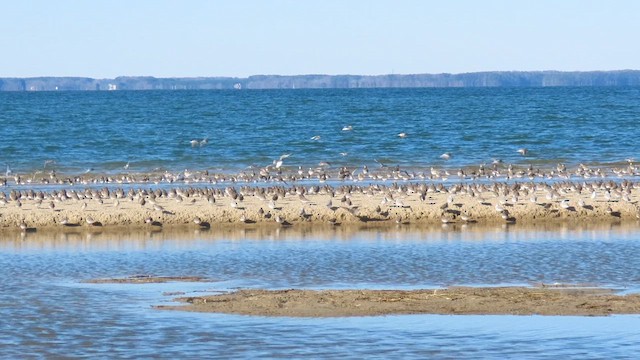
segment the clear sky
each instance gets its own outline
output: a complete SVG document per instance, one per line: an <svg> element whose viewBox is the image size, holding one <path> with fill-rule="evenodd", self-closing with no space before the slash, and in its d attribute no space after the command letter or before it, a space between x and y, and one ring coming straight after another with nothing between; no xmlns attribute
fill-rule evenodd
<svg viewBox="0 0 640 360"><path fill-rule="evenodd" d="M0 77L65 76L111 77L145 75L160 77L229 76L243 77L255 74L365 74L453 73L502 70L556 70L571 71L640 69L640 1L634 0L437 0L229 0L225 1L203 0L54 0L3 0L0 4Z"/></svg>

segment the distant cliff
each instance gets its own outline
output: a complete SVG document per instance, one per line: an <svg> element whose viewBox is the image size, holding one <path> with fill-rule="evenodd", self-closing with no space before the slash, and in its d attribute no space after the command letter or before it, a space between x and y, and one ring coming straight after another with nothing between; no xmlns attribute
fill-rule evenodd
<svg viewBox="0 0 640 360"><path fill-rule="evenodd" d="M449 74L377 75L373 76L359 75L298 75L294 76L262 75L251 76L247 78L217 77L174 78L136 77L118 77L114 79L98 79L79 77L0 78L0 91L97 91L120 90L169 90L206 89L271 89L316 88L409 88L438 87L534 87L557 86L640 86L640 70L621 70L616 71L565 72L551 71L477 72L473 73Z"/></svg>

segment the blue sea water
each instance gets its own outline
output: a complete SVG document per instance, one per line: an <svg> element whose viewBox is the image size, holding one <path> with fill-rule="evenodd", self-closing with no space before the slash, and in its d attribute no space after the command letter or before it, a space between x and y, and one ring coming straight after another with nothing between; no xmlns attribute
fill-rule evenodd
<svg viewBox="0 0 640 360"><path fill-rule="evenodd" d="M323 161L336 166L376 166L375 160L391 165L415 168L434 166L456 167L477 165L501 158L506 163L544 167L558 164L620 164L639 155L640 87L559 87L550 88L368 89L197 91L33 92L0 92L0 123L3 135L0 144L0 163L7 163L14 172L42 171L46 160L54 160L46 167L64 173L80 173L91 167L97 172L122 172L128 162L130 172L201 170L236 172L251 166L266 166L283 154L292 154L284 163L290 167L312 167ZM190 141L206 139L208 144L192 147ZM526 158L517 153L518 148L526 148L530 151ZM447 162L439 157L447 151L453 157ZM352 131L341 131L346 126L352 126ZM407 134L406 138L397 137L402 132Z"/></svg>

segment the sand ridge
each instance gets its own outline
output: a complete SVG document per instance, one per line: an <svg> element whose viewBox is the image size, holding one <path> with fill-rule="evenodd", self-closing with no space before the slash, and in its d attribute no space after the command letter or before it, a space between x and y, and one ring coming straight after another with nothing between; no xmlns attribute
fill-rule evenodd
<svg viewBox="0 0 640 360"><path fill-rule="evenodd" d="M0 228L15 229L21 225L24 231L45 227L88 227L105 226L156 227L192 224L196 223L203 228L219 224L272 224L287 226L305 223L340 224L380 224L477 223L490 224L513 223L520 224L555 221L586 222L600 221L611 222L639 220L640 185L632 182L595 181L591 182L525 183L451 184L419 183L328 186L324 185L255 187L243 186L220 188L201 188L187 187L160 189L65 189L48 192L28 190L0 192Z"/></svg>

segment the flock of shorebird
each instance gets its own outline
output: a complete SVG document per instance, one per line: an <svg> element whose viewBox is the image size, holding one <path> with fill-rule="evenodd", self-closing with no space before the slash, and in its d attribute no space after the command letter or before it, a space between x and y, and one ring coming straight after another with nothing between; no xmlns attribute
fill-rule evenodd
<svg viewBox="0 0 640 360"><path fill-rule="evenodd" d="M166 171L159 173L135 173L127 172L115 175L102 175L87 173L72 176L60 175L52 171L45 175L41 170L30 174L15 174L0 178L0 186L19 185L83 185L120 184L187 184L195 183L210 184L263 183L278 182L286 185L304 181L315 181L321 183L329 181L366 182L409 181L452 181L463 182L486 181L555 181L632 178L640 176L640 170L630 159L626 165L618 167L592 167L580 164L572 170L562 163L554 167L539 168L529 165L525 167L508 164L496 160L489 164L456 168L430 167L426 169L411 167L392 166L375 159L376 166L371 168L367 165L357 166L332 166L330 162L323 161L312 167L294 166L285 166L285 161L293 154L283 154L268 165L260 167L252 166L235 174L227 173L212 173L207 170L199 171L186 170L177 172ZM446 160L452 157L452 153L445 153L440 156Z"/></svg>
<svg viewBox="0 0 640 360"><path fill-rule="evenodd" d="M197 209L191 222L202 228L210 227L210 222L220 222L219 214L227 212L233 216L222 220L249 223L273 221L283 226L289 226L297 222L316 220L338 225L342 219L354 222L389 221L405 224L423 217L430 221L440 221L444 224L457 222L466 223L501 218L507 223L513 223L527 205L549 212L599 211L612 217L621 217L620 209L623 205L634 209L636 218L640 218L640 209L637 204L640 184L625 180L620 182L599 180L590 182L572 182L472 183L448 185L430 182L414 183L372 184L365 186L354 184L333 187L329 185L255 186L226 187L222 188L202 187L142 189L105 188L67 189L49 191L11 190L8 194L0 191L0 209L10 207L21 208L28 203L31 210L51 212L52 222L65 226L102 226L101 210L116 210L124 207L144 217L144 223L150 226L161 227L164 220L170 221L171 217L181 215L184 205ZM27 231L29 227L23 217L17 224L22 231Z"/></svg>

